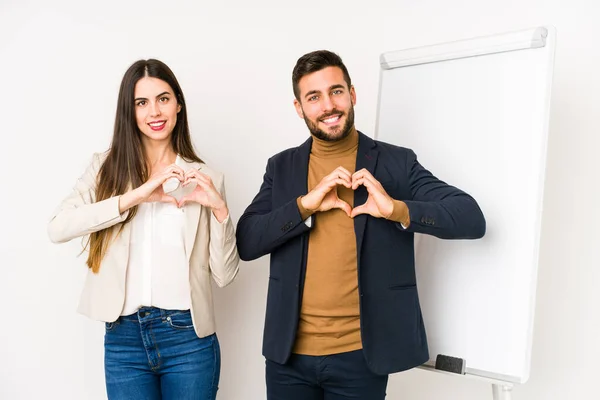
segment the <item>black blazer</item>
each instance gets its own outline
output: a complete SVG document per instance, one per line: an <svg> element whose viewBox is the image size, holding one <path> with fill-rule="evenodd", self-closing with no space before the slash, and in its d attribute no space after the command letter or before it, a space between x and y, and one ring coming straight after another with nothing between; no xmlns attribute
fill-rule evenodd
<svg viewBox="0 0 600 400"><path fill-rule="evenodd" d="M399 223L366 215L355 216L354 227L357 242L358 284L360 299L360 321L363 352L370 369L377 374L386 374L411 368L428 361L428 349L416 286L413 239L415 232L428 234L447 239L471 239L483 237L485 230L485 219L475 200L466 193L439 180L419 164L414 151L374 140L359 132L359 143L355 171L365 168L380 182L391 197L405 202L409 208L411 223L406 231ZM283 151L269 159L261 188L238 222L236 235L239 254L242 260L252 260L271 253L270 272L263 343L263 355L268 359L284 365L289 357L294 344L299 318L305 273L309 228L302 219L295 199L307 193L308 165L312 142L310 138L300 146ZM366 201L368 194L365 187L361 186L354 193L354 205L360 205Z"/></svg>

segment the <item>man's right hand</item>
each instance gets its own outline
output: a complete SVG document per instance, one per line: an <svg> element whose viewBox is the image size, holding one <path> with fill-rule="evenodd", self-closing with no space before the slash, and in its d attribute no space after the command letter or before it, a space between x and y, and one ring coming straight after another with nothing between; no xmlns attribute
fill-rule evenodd
<svg viewBox="0 0 600 400"><path fill-rule="evenodd" d="M337 185L342 185L348 188L352 187L351 174L347 169L340 166L331 173L323 178L316 187L299 200L304 208L313 212L326 211L336 208L343 210L350 217L352 209L349 204L339 199L337 192Z"/></svg>

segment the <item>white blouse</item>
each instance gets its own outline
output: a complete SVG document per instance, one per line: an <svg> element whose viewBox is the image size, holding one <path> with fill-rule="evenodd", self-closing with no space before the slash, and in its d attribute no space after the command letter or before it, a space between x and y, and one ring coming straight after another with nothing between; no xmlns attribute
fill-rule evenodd
<svg viewBox="0 0 600 400"><path fill-rule="evenodd" d="M126 280L125 302L121 315L129 315L136 312L141 306L152 306L166 309L189 310L191 302L190 298L189 269L184 244L185 208L180 209L172 204L154 202L140 204L136 215L131 222L130 252Z"/></svg>
<svg viewBox="0 0 600 400"><path fill-rule="evenodd" d="M184 244L185 220L185 206L179 209L175 204L155 202L139 204L137 213L131 222L130 251L126 279L125 302L121 315L129 315L135 313L141 306L152 306L165 309L188 310L191 305L189 277L189 268ZM175 188L166 188L167 184L173 184L167 181L163 187L169 192ZM177 156L176 164L180 166L181 158Z"/></svg>

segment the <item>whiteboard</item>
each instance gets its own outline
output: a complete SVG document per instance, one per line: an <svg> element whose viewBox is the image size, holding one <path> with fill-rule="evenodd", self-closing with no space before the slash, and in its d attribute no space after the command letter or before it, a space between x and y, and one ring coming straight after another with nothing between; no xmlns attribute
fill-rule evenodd
<svg viewBox="0 0 600 400"><path fill-rule="evenodd" d="M556 31L551 27L539 27L521 31L382 54L376 134L376 139L413 149L421 164L440 179L469 193L478 201L487 220L487 232L482 240L442 240L426 235L415 235L417 282L432 364L439 353L466 359L467 373L515 383L525 383L529 375L540 235L551 85Z"/></svg>

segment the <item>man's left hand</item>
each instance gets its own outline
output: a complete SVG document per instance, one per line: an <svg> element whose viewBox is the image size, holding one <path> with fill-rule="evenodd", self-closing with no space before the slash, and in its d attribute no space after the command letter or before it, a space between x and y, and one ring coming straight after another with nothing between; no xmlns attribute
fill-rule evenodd
<svg viewBox="0 0 600 400"><path fill-rule="evenodd" d="M361 214L368 214L377 218L386 218L390 217L394 209L393 199L389 196L379 181L373 177L371 173L366 169L363 168L352 175L352 189L355 190L361 185L365 186L368 192L368 197L366 202L359 206L354 207L351 213L352 218Z"/></svg>

